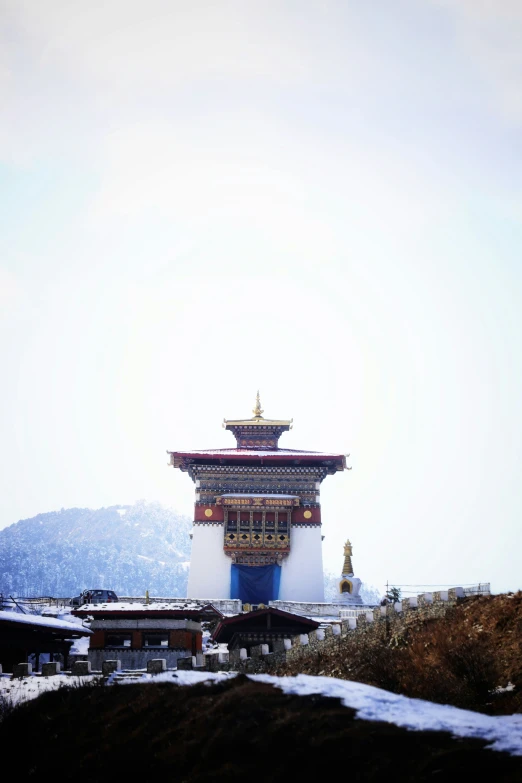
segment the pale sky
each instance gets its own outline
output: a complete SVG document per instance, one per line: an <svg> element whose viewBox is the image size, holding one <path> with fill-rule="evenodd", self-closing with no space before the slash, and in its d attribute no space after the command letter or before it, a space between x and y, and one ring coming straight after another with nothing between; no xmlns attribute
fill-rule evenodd
<svg viewBox="0 0 522 783"><path fill-rule="evenodd" d="M191 516L194 486L187 476L167 467L167 450L234 446L221 420L250 416L258 387L266 417L294 418L294 429L281 437L280 447L349 453L352 470L324 480L322 496L325 569L340 571L346 537L353 541L355 574L368 584L457 585L490 580L493 592L522 589L521 477L522 473L522 162L522 4L516 0L219 1L137 0L1 0L0 77L1 226L0 230L1 526L60 507L94 507L154 499Z"/></svg>

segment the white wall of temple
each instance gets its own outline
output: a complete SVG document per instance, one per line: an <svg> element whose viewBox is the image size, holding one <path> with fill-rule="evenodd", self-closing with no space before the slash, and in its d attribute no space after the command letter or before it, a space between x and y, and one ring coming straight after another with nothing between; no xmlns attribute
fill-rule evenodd
<svg viewBox="0 0 522 783"><path fill-rule="evenodd" d="M292 527L290 539L290 555L283 561L279 594L279 600L320 603L324 602L324 590L322 552L322 539L321 526L312 527Z"/></svg>
<svg viewBox="0 0 522 783"><path fill-rule="evenodd" d="M230 598L231 566L231 559L224 554L223 547L223 539L224 533L222 525L193 525L193 533L191 555L187 594L188 598Z"/></svg>

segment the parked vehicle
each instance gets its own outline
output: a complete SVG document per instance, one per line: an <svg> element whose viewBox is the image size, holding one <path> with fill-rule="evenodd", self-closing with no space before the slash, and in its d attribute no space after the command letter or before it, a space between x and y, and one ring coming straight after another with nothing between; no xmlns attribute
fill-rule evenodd
<svg viewBox="0 0 522 783"><path fill-rule="evenodd" d="M71 606L80 606L89 603L95 604L117 602L118 598L114 591L97 589L98 590L85 590L79 595L71 598L70 603Z"/></svg>

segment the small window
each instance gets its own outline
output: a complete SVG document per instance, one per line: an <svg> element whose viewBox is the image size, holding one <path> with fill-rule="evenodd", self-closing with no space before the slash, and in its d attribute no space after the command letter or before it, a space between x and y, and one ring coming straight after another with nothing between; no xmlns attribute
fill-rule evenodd
<svg viewBox="0 0 522 783"><path fill-rule="evenodd" d="M168 647L168 633L144 633L143 638L143 647Z"/></svg>
<svg viewBox="0 0 522 783"><path fill-rule="evenodd" d="M105 647L111 647L130 648L132 645L132 634L128 633L106 633Z"/></svg>

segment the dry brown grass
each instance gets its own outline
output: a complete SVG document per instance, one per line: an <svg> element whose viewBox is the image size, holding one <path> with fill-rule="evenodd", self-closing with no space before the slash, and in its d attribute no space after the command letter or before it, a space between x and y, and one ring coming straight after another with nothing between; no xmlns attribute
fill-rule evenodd
<svg viewBox="0 0 522 783"><path fill-rule="evenodd" d="M357 641L345 636L330 652L313 655L279 667L274 672L278 674L295 674L300 672L326 675L363 682L414 697L495 714L506 714L522 711L522 591L514 594L474 598L465 601L444 618L414 622L400 635L379 643L361 637ZM510 682L515 690L498 692L497 688L505 688Z"/></svg>

